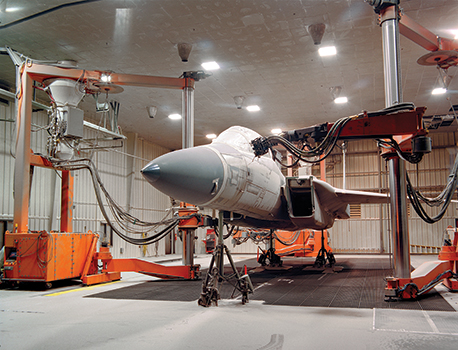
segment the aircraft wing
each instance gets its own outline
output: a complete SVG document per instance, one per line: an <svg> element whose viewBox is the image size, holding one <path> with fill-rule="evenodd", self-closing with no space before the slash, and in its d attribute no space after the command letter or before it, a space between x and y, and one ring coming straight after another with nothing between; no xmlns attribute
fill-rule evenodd
<svg viewBox="0 0 458 350"><path fill-rule="evenodd" d="M349 211L348 204L368 204L389 203L389 196L386 194L377 193L360 191L348 190L336 188L323 181L314 179L313 184L315 192L320 201L320 204L323 209L337 218L345 219L349 218Z"/></svg>

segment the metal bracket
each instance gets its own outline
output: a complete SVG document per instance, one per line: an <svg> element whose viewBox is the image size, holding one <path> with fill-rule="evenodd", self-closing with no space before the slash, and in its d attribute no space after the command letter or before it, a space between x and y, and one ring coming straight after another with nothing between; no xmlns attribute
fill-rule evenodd
<svg viewBox="0 0 458 350"><path fill-rule="evenodd" d="M400 1L401 0L365 0L369 5L373 6L374 10L377 14L380 14L382 10L386 8L387 7L395 5L399 5Z"/></svg>

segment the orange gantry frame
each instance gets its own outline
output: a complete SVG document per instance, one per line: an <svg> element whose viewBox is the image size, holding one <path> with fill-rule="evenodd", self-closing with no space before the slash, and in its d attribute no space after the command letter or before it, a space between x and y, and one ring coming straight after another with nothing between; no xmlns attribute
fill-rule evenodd
<svg viewBox="0 0 458 350"><path fill-rule="evenodd" d="M198 276L199 265L171 266L164 266L136 259L113 259L108 249L103 247L97 252L98 235L91 232L83 233L73 233L72 223L73 193L73 178L70 171L62 171L61 221L60 232L31 232L28 226L29 212L30 170L32 166L53 168L52 163L45 158L35 154L30 150L32 105L32 81L42 82L47 79L56 78L73 80L83 82L88 86L101 81L101 77L105 72L51 66L32 63L27 63L20 68L21 85L17 94L17 142L14 179L14 191L15 195L13 224L14 232L6 232L5 237L4 280L13 282L18 281L33 281L50 283L57 280L79 278L86 284L93 284L121 279L121 271L133 271L163 278L174 278L193 279ZM194 78L174 78L111 73L111 84L174 89L194 89ZM98 267L99 259L104 264L101 272Z"/></svg>

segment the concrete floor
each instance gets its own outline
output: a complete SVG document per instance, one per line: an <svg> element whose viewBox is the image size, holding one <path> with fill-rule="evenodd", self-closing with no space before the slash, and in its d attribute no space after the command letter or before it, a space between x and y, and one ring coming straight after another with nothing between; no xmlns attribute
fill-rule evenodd
<svg viewBox="0 0 458 350"><path fill-rule="evenodd" d="M123 280L114 283L83 288L78 285L61 287L46 291L14 290L0 289L0 349L196 349L304 349L323 348L358 349L456 349L458 345L458 312L449 312L378 309L321 308L264 305L261 301L251 301L244 306L237 300L222 300L218 307L202 308L195 302L180 302L86 298L85 296L150 280L151 277L130 273L123 273ZM458 311L458 294L447 293L443 287L437 287L453 307ZM435 256L412 256L412 263L415 267L425 260L434 260ZM195 262L205 267L209 262L209 255L196 257ZM247 257L234 256L238 261Z"/></svg>

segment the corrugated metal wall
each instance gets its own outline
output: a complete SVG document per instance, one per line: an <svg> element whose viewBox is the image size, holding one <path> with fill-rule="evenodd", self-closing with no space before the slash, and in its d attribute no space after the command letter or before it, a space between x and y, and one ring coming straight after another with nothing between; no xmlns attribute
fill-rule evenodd
<svg viewBox="0 0 458 350"><path fill-rule="evenodd" d="M142 220L153 221L159 221L165 214L167 209L171 206L170 199L145 182L141 176L140 169L150 160L169 151L164 148L137 138L135 134L131 134L121 147L112 150L95 152L85 156L91 156L94 163L98 169L101 179L110 195L125 209L130 208L130 212ZM52 230L59 231L60 225L60 200L61 182L60 173L49 169L35 167L30 198L29 221L29 230ZM102 234L104 219L98 207L90 174L87 170L73 171L74 182L73 232L85 232L89 230ZM0 201L0 220L9 221L13 219L13 193L14 159L10 152L14 152L15 132L15 123L0 120L0 188L1 192ZM138 257L165 254L165 244L164 240L145 249L129 244L114 235L112 252L114 257ZM47 133L42 131L32 133L31 140L31 146L35 153L46 154L46 145ZM5 120L15 119L14 114L14 102L8 105L0 104L0 119ZM47 125L48 119L46 112L33 112L32 123L39 125ZM94 130L84 128L84 138L94 138L103 136Z"/></svg>
<svg viewBox="0 0 458 350"><path fill-rule="evenodd" d="M0 181L0 220L12 220L13 206L13 182L14 160L10 153L11 149L15 146L12 140L15 140L15 123L5 121L8 120L14 120L14 103L10 103L7 105L0 102Z"/></svg>
<svg viewBox="0 0 458 350"><path fill-rule="evenodd" d="M122 147L114 150L95 152L92 158L108 191L118 203L135 216L148 221L159 221L171 205L170 199L157 191L143 180L139 170L150 160L169 151L130 134ZM388 205L362 205L357 217L337 222L330 231L331 245L336 252L369 253L390 251L390 238ZM370 140L349 141L345 159L346 165L346 188L350 189L383 192L387 190L388 175L385 161L379 156L375 141ZM425 157L419 166L407 164L408 173L413 184L427 195L432 197L438 194L446 182L456 154L454 133L432 134L433 152ZM35 168L31 193L29 226L31 230L59 230L61 181L59 173L48 169ZM104 220L97 204L89 171L74 171L74 232L94 231L102 234ZM15 123L0 120L0 220L4 221L13 220L13 182L14 160L9 151L14 152ZM409 227L412 252L437 252L436 248L441 246L446 226L455 224L456 204L452 204L443 220L436 224L430 225L423 222L413 210L409 210ZM167 252L182 253L181 240L170 237L150 246L146 249L126 243L114 235L112 252L115 257L133 257L163 255ZM343 153L337 149L327 160L327 181L335 187L343 187ZM34 151L45 154L46 132L33 132L31 142ZM14 103L0 105L0 119L7 120L14 119ZM255 253L258 247L250 241L240 246L232 247L234 253ZM195 252L203 254L206 229L198 229ZM33 112L33 123L46 126L48 119L46 112ZM95 138L97 134L95 130L85 128L85 138ZM170 241L175 247L170 247Z"/></svg>
<svg viewBox="0 0 458 350"><path fill-rule="evenodd" d="M368 252L389 252L390 248L391 226L390 228L388 205L361 205L361 218L352 218L348 220L337 221L332 229L330 229L331 245L336 252L347 252L351 253ZM441 134L432 134L433 150L430 154L424 156L423 160L417 165L407 164L407 171L413 185L427 196L434 197L440 193L446 183L455 158L456 152L454 133L443 133ZM386 193L387 189L388 175L386 161L379 156L375 141L369 140L348 142L348 148L346 154L346 188L351 189ZM443 242L443 236L448 225L454 225L456 213L456 204L452 203L443 219L435 224L428 224L421 220L410 206L408 210L411 251L415 253L436 253ZM342 151L338 150L330 158L327 164L327 181L337 187L342 187L343 181L343 158ZM437 210L427 211L431 214L437 214Z"/></svg>

